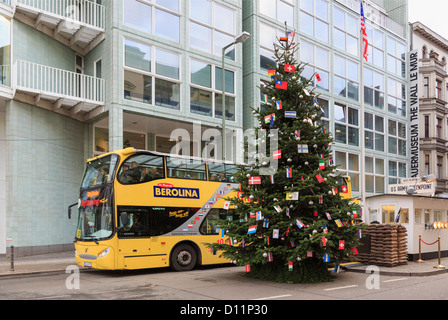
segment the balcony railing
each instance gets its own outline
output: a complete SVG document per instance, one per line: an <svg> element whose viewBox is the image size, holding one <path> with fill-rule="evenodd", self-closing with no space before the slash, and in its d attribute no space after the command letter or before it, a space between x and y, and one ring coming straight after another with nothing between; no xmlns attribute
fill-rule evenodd
<svg viewBox="0 0 448 320"><path fill-rule="evenodd" d="M105 13L103 5L100 5L88 0L83 1L75 0L15 0L16 5L29 7L37 10L38 11L42 11L56 15L65 18L63 19L73 20L74 23L78 22L79 23L93 26L100 29L104 29Z"/></svg>
<svg viewBox="0 0 448 320"><path fill-rule="evenodd" d="M17 60L14 65L14 90L23 93L51 101L59 103L59 109L62 105L66 105L70 109L77 105L83 105L77 112L83 111L88 112L99 106L104 105L104 80L86 75L25 61Z"/></svg>
<svg viewBox="0 0 448 320"><path fill-rule="evenodd" d="M44 33L50 37L60 42L74 50L81 55L85 55L105 39L105 7L89 0L11 0L12 6L14 10L14 18Z"/></svg>

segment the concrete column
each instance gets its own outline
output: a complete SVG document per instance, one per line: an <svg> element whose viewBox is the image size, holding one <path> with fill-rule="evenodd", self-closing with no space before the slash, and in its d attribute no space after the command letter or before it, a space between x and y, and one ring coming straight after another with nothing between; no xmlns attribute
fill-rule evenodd
<svg viewBox="0 0 448 320"><path fill-rule="evenodd" d="M109 151L118 150L123 148L123 110L120 106L112 105L109 111Z"/></svg>

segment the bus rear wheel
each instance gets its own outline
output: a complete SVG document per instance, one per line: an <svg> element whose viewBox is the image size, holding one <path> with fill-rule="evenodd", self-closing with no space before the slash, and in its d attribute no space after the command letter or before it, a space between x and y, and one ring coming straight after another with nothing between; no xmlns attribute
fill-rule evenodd
<svg viewBox="0 0 448 320"><path fill-rule="evenodd" d="M171 255L171 266L174 270L179 271L188 271L192 270L195 266L197 261L197 255L195 250L192 246L185 244L181 244L174 249Z"/></svg>

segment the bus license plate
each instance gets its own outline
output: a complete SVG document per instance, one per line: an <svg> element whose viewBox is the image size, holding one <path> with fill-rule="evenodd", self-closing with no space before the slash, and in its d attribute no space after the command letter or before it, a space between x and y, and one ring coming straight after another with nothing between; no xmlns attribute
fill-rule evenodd
<svg viewBox="0 0 448 320"><path fill-rule="evenodd" d="M84 267L92 267L92 263L90 262L84 262Z"/></svg>

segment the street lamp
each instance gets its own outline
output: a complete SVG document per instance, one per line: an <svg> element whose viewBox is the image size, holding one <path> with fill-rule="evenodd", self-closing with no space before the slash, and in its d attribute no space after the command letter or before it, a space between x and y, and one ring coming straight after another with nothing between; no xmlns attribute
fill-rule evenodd
<svg viewBox="0 0 448 320"><path fill-rule="evenodd" d="M225 51L230 47L237 44L242 43L250 38L250 34L248 32L244 31L241 35L236 38L235 37L235 41L228 45L224 47L223 46L222 53L222 134L222 155L224 161L226 158L226 117L225 113L226 109L225 92Z"/></svg>

